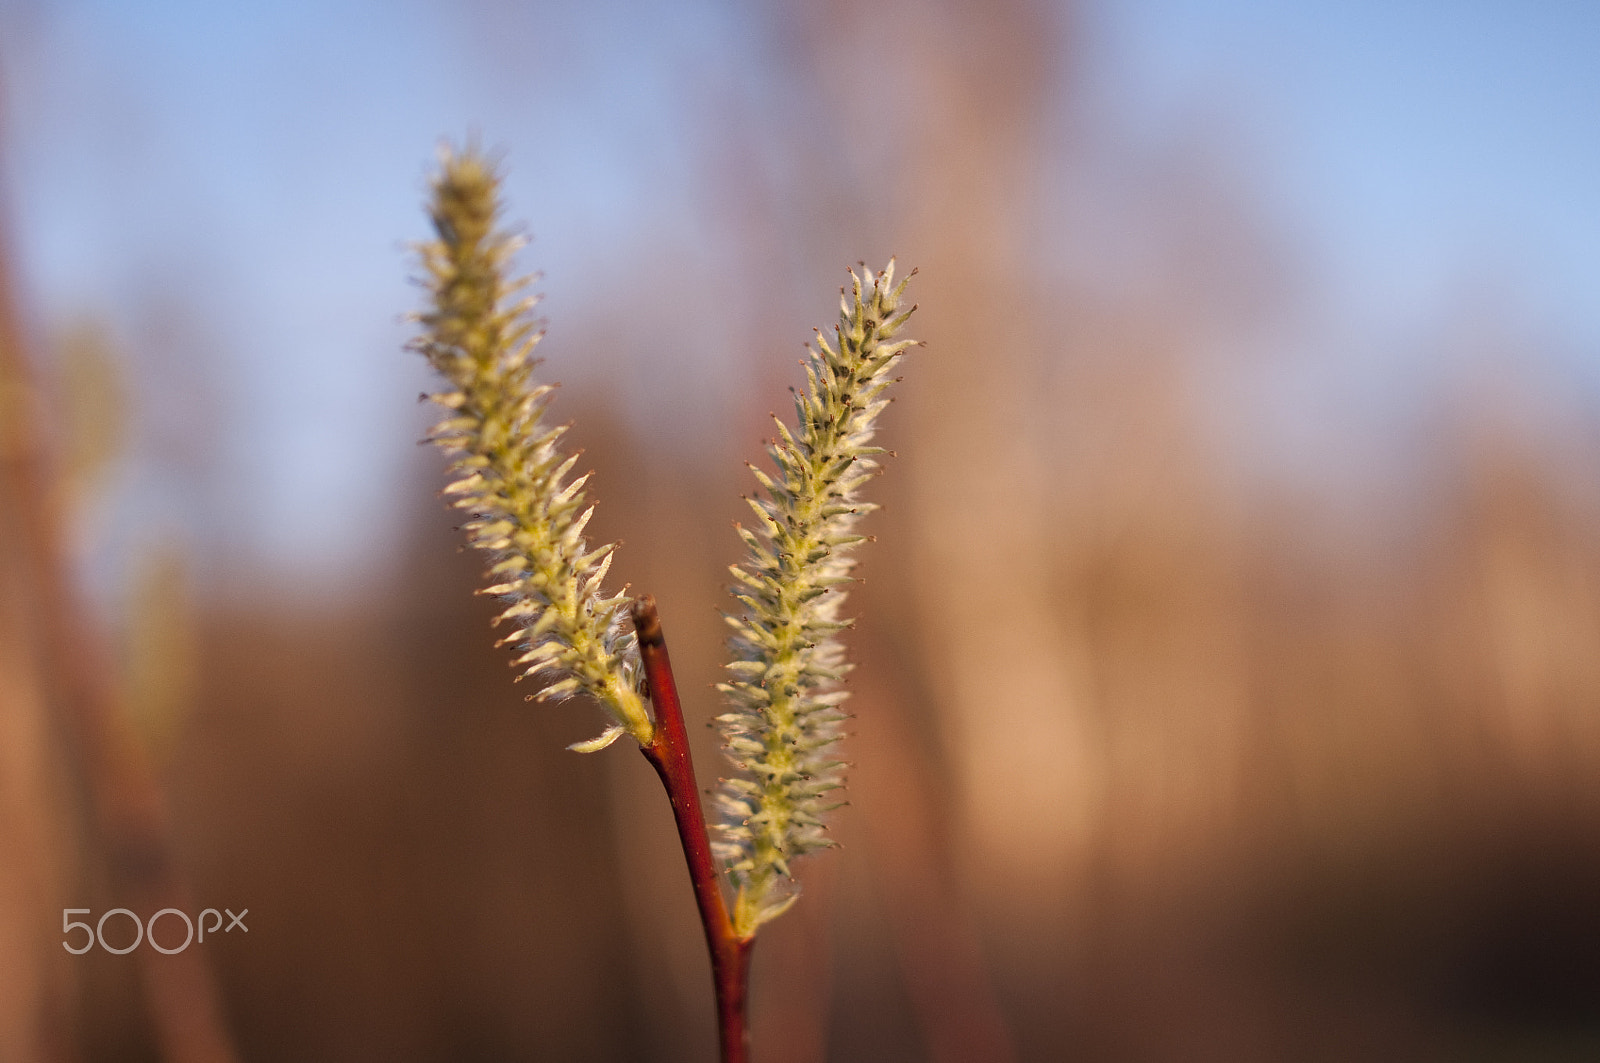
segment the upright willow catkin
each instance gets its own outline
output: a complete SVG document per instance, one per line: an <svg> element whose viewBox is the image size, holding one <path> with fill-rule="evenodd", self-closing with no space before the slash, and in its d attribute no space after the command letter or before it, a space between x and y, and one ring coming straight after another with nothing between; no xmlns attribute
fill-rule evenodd
<svg viewBox="0 0 1600 1063"><path fill-rule="evenodd" d="M844 785L844 765L832 751L846 716L839 707L848 694L838 686L849 668L838 633L851 623L839 615L853 566L852 548L865 538L854 531L861 516L877 507L858 500L859 489L877 473L880 448L871 446L876 417L890 402L882 396L901 357L916 341L895 338L916 308L898 309L909 275L896 286L893 260L881 273L852 272L852 293L843 296L833 345L819 332L805 363L807 389L796 396L797 423L793 432L776 417L778 435L768 448L777 476L751 467L766 496L748 500L757 517L756 530L738 529L750 553L745 563L731 567L743 613L727 618L733 630L729 681L719 685L733 709L719 718L728 755L740 772L724 782L717 798L725 816L716 850L735 886L734 926L743 937L786 910L797 896L789 861L830 845L823 816L838 805L831 796Z"/></svg>

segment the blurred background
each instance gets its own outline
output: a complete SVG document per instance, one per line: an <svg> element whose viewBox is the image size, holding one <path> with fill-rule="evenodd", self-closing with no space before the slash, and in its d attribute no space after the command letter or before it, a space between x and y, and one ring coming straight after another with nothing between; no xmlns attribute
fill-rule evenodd
<svg viewBox="0 0 1600 1063"><path fill-rule="evenodd" d="M430 383L407 341L427 178L442 138L496 149L551 328L540 349L600 502L593 535L623 541L613 575L660 600L706 785L722 770L711 732L738 500L812 327L831 324L848 264L918 266L914 352L882 436L893 449L854 591L852 784L834 852L803 865L804 901L761 936L752 977L761 1061L1591 1060L1600 1056L1600 100L1600 7L1575 0L1305 4L1196 0L525 4L488 0L250 4L0 1L0 347L0 1061L206 1059L164 1015L216 1016L245 1060L706 1060L714 1045L708 965L665 801L648 766L620 744L591 758L562 750L597 729L593 707L527 705L490 633L477 560L460 552L417 394ZM174 958L61 951L60 909L162 906L249 908L248 926Z"/></svg>

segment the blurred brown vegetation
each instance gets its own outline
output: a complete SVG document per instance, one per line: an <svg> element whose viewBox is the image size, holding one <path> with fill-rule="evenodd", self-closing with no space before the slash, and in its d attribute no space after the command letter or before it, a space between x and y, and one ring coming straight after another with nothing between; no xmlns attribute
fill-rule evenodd
<svg viewBox="0 0 1600 1063"><path fill-rule="evenodd" d="M1043 179L1063 121L1054 102L1074 41L1058 7L948 0L933 14L895 3L769 9L761 22L789 112L776 124L724 100L707 133L707 208L736 267L767 279L751 355L781 365L791 319L818 317L817 277L842 278L841 245L918 265L918 352L884 435L894 449L851 611L856 614L852 804L838 818L842 851L809 861L805 900L761 938L754 973L755 1038L761 1060L1581 1060L1600 1043L1600 510L1592 423L1559 452L1508 425L1492 388L1431 427L1393 534L1365 537L1319 513L1313 486L1294 498L1245 485L1206 432L1196 396L1223 348L1284 298L1273 244L1198 149L1150 166L1116 209ZM619 746L590 759L562 751L594 728L583 707L527 707L491 640L476 558L460 553L430 456L418 455L408 548L381 587L339 587L317 602L288 598L248 571L189 597L166 560L142 586L168 626L136 638L132 675L163 729L148 744L172 809L173 842L200 903L250 909L250 933L207 943L243 1058L255 1060L707 1060L714 1044L708 966L665 803L645 763ZM0 956L0 1060L56 1037L61 1059L156 1059L131 966L98 953L64 962L55 932L60 907L113 907L39 670L15 499L0 505ZM693 724L714 716L722 600L744 472L661 444L600 397L562 394L558 408L596 471L597 537L624 539L619 575L659 599ZM1042 269L1036 213L1078 194L1068 213L1129 212L1155 265L1106 295ZM734 433L750 458L771 395L758 395ZM705 784L721 767L708 732L695 751ZM619 366L651 357L620 333ZM1092 155L1094 138L1074 132L1068 155Z"/></svg>

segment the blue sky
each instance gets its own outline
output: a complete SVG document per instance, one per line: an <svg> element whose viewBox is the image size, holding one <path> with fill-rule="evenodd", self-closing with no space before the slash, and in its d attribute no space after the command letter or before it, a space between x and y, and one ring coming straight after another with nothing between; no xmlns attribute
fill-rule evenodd
<svg viewBox="0 0 1600 1063"><path fill-rule="evenodd" d="M1502 271L1535 313L1560 318L1590 346L1600 341L1600 139L1591 130L1600 100L1600 4L1501 1L1296 3L1124 0L1102 6L1093 22L1104 34L1108 81L1117 85L1132 125L1157 125L1196 99L1218 100L1236 113L1266 171L1261 184L1279 220L1305 241L1331 294L1359 314L1383 320L1429 303L1463 280L1463 266Z"/></svg>
<svg viewBox="0 0 1600 1063"><path fill-rule="evenodd" d="M1600 102L1600 3L1490 0L1278 4L1256 0L1120 0L1088 8L1089 55L1104 121L1130 142L1161 142L1189 123L1220 125L1242 159L1256 210L1288 257L1307 299L1287 326L1264 337L1272 356L1244 378L1226 382L1221 410L1247 465L1296 487L1355 499L1357 522L1411 494L1451 401L1482 399L1462 389L1486 389L1505 399L1497 414L1519 422L1515 430L1550 448L1555 461L1594 418L1600 381L1600 139L1591 131Z"/></svg>
<svg viewBox="0 0 1600 1063"><path fill-rule="evenodd" d="M34 324L45 331L86 315L102 320L139 363L139 404L157 424L193 419L213 470L209 496L157 459L160 440L142 439L103 533L114 541L166 521L188 536L210 536L221 513L237 553L318 580L394 543L366 515L391 511L420 417L412 403L423 374L397 350L407 335L398 315L415 305L403 242L425 235L419 207L434 144L469 129L506 148L513 208L531 221L552 320L605 286L642 233L692 259L713 252L694 224L692 130L708 92L767 93L736 5L542 4L317 3L13 2L0 5L10 230ZM1138 151L1196 123L1227 128L1257 207L1316 293L1295 330L1278 335L1294 368L1268 388L1292 420L1339 422L1345 407L1400 408L1434 350L1429 332L1492 289L1510 332L1538 337L1541 354L1591 386L1600 373L1600 60L1600 4L1521 1L1267 3L1262 0L1109 0L1080 9L1076 34L1094 126ZM672 340L696 392L738 387L720 367L733 353ZM1335 449L1301 426L1311 455Z"/></svg>

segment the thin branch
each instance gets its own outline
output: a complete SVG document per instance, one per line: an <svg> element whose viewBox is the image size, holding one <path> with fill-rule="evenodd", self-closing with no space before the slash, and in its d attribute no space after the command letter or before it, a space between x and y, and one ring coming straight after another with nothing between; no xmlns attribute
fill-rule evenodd
<svg viewBox="0 0 1600 1063"><path fill-rule="evenodd" d="M116 903L144 914L170 907L193 912L183 878L172 855L166 807L161 790L127 718L103 639L91 623L73 578L57 456L50 451L36 406L40 402L11 284L3 237L0 233L0 399L6 406L0 413L0 492L19 515L20 547L31 563L32 601L49 704L62 721L61 730L86 797L95 832L103 847ZM147 947L137 953L143 989L163 1060L169 1063L232 1063L237 1059L209 963L198 949L165 956Z"/></svg>
<svg viewBox="0 0 1600 1063"><path fill-rule="evenodd" d="M651 743L640 748L663 782L672 807L712 961L723 1063L747 1063L749 1056L747 993L749 959L755 936L741 938L735 932L721 888L692 765L682 711L655 601L648 594L633 604L632 615L655 716L655 729Z"/></svg>

